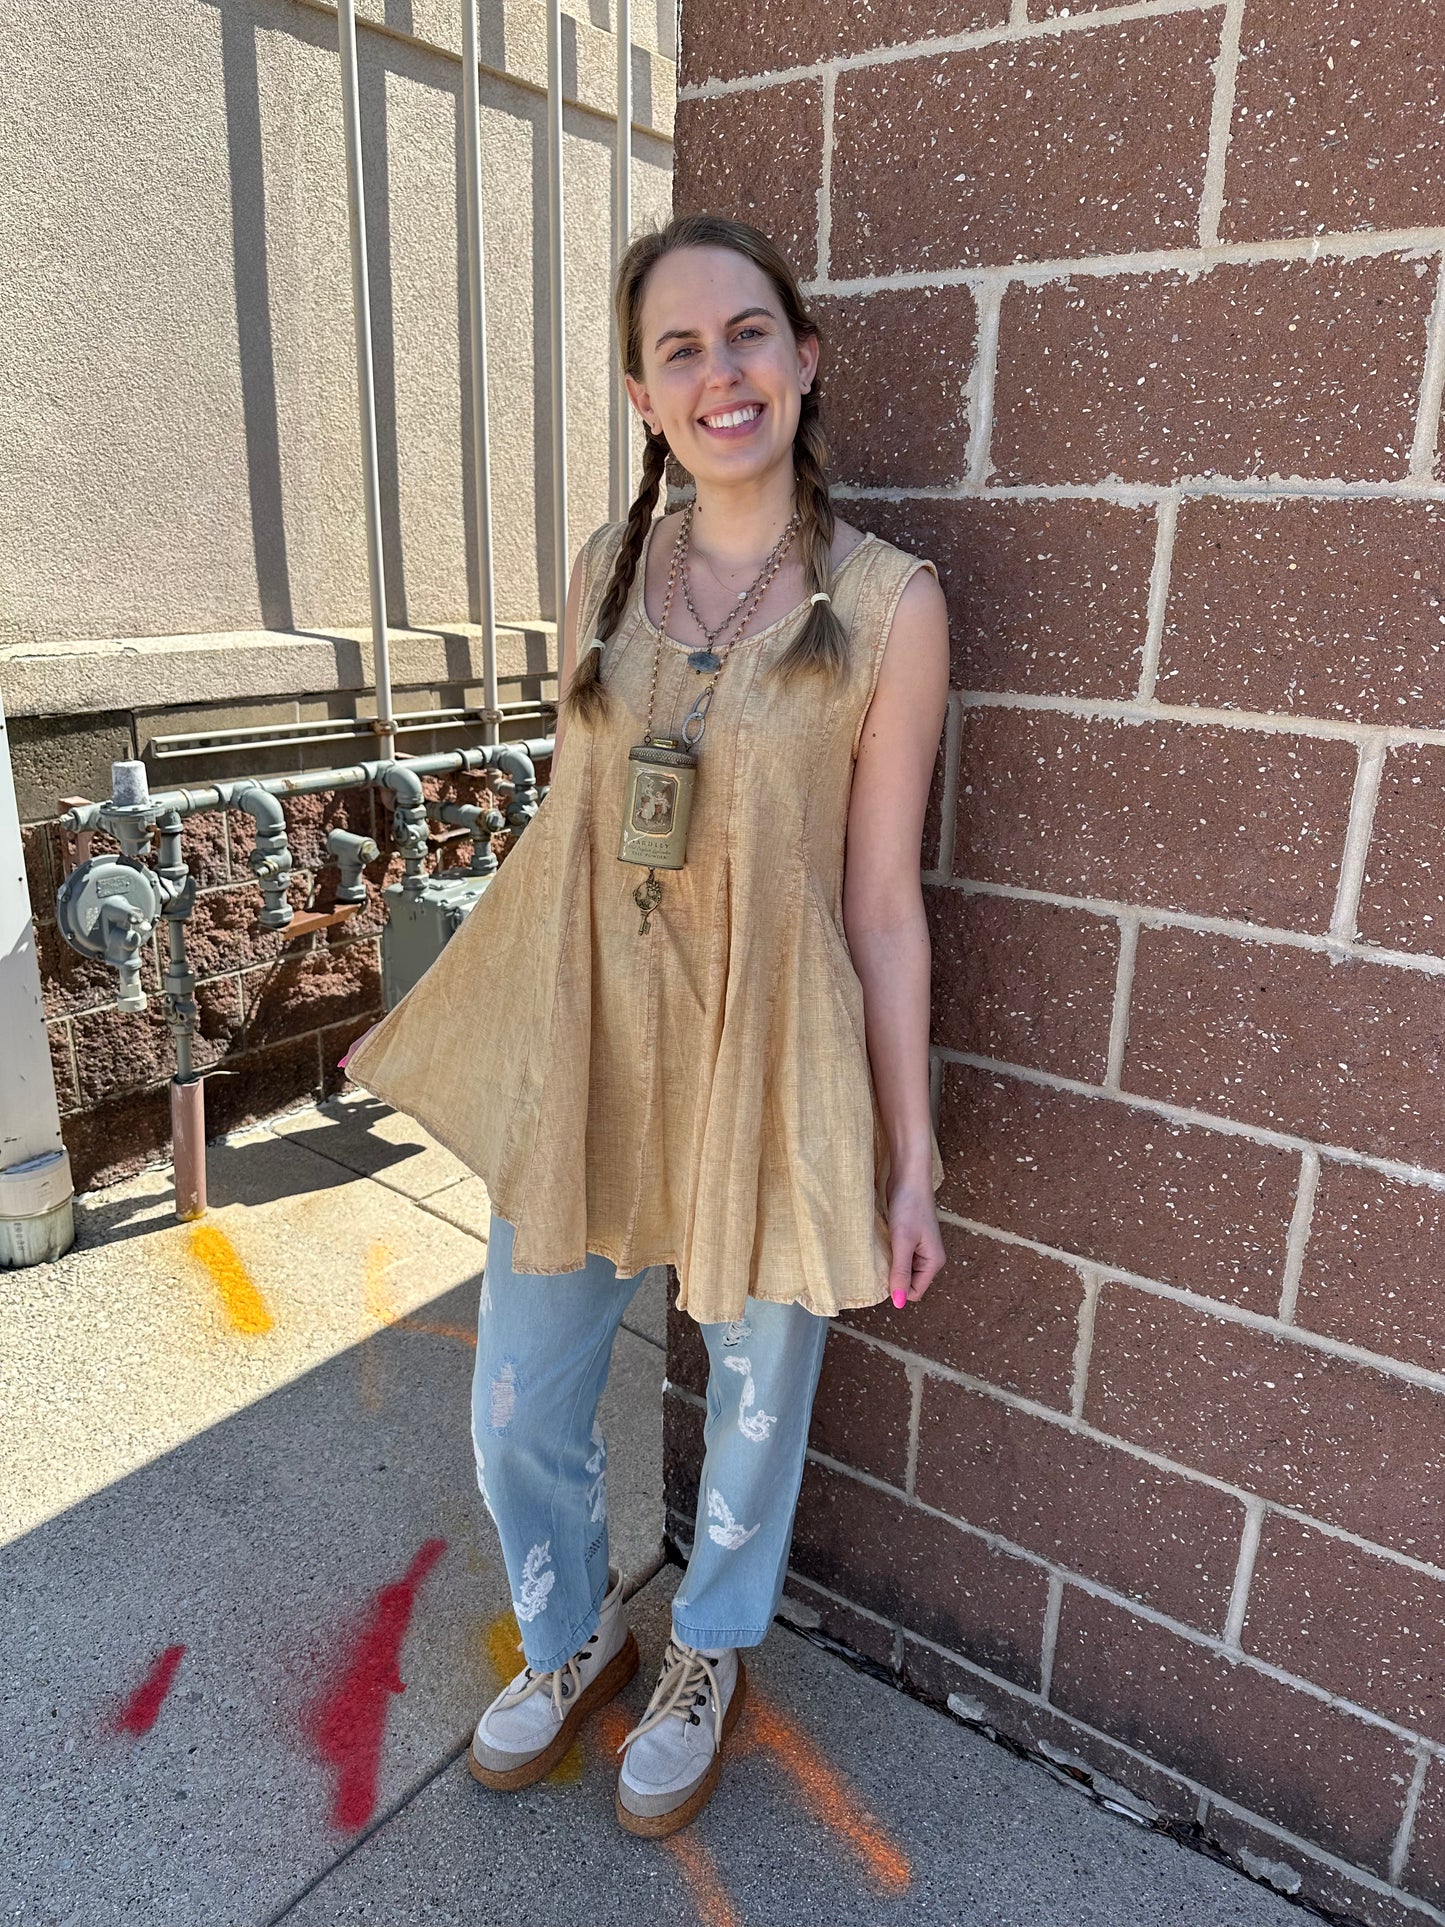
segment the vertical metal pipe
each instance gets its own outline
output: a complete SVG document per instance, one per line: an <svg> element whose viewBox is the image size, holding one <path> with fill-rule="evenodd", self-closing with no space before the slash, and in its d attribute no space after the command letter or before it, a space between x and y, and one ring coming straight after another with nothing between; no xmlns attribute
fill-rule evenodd
<svg viewBox="0 0 1445 1927"><path fill-rule="evenodd" d="M495 712L499 702L497 673L490 489L482 193L476 0L462 0L462 56L463 161L465 174L473 452L476 495L476 519L473 533L482 625L484 707ZM490 719L484 724L483 741L491 745L500 741L499 723Z"/></svg>
<svg viewBox="0 0 1445 1927"><path fill-rule="evenodd" d="M617 76L616 172L614 214L614 271L628 245L630 236L632 86L630 32L630 0L616 0ZM631 408L622 375L621 364L622 343L616 344L614 439L619 519L626 516L631 498Z"/></svg>
<svg viewBox="0 0 1445 1927"><path fill-rule="evenodd" d="M378 756L389 761L395 752L386 616L367 253L355 12L355 0L339 0L338 18L353 293L371 613L377 710L383 726L378 732Z"/></svg>
<svg viewBox="0 0 1445 1927"><path fill-rule="evenodd" d="M563 253L563 110L560 0L548 0L548 85L547 108L548 210L554 555L554 588L560 670L561 637L568 582L568 570Z"/></svg>

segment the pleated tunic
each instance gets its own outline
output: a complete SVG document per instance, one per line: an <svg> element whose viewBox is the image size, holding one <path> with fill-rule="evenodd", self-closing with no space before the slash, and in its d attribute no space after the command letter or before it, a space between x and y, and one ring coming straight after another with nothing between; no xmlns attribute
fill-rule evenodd
<svg viewBox="0 0 1445 1927"><path fill-rule="evenodd" d="M652 735L676 735L704 680L687 661L689 646L660 634L645 612L643 555L621 623L602 651L610 713L597 725L571 715L555 781L481 898L430 968L357 1048L347 1068L352 1082L415 1119L484 1179L494 1210L516 1227L512 1266L521 1273L579 1270L590 1250L610 1258L621 1277L664 1263L677 1268L680 1304L700 1323L741 1318L748 1294L828 1316L885 1299L891 1254L886 1215L889 1150L866 1052L863 995L841 924L845 840L854 761L899 596L921 560L870 534L834 569L833 606L851 641L845 676L764 680L807 617L808 602L731 646L713 696L698 754L684 868L657 872L663 894L645 935L633 893L648 871L617 857L631 748L643 739L655 648L661 647ZM578 635L590 639L624 527L619 522L597 530L584 547ZM943 1177L937 1137L931 1132L933 1188Z"/></svg>

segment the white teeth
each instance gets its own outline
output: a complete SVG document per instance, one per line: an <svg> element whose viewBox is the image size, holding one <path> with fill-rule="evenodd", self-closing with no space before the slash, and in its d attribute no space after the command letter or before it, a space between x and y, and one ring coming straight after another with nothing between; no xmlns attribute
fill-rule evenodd
<svg viewBox="0 0 1445 1927"><path fill-rule="evenodd" d="M702 418L706 424L713 427L723 428L742 424L755 418L760 411L760 405L752 405L721 415L716 415Z"/></svg>

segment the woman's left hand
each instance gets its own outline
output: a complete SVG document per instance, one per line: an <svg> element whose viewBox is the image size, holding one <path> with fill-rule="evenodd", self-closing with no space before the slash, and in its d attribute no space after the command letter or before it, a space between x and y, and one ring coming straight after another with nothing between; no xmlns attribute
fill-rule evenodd
<svg viewBox="0 0 1445 1927"><path fill-rule="evenodd" d="M926 1184L903 1182L888 1192L888 1218L892 1250L889 1286L892 1302L897 1308L921 1298L946 1260L932 1191Z"/></svg>

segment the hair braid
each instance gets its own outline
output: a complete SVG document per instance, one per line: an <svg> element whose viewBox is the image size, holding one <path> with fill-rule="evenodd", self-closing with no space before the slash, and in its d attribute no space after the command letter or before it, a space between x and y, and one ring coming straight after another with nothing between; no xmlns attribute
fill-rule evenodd
<svg viewBox="0 0 1445 1927"><path fill-rule="evenodd" d="M604 641L613 634L631 591L640 555L657 503L669 450L664 435L646 430L641 482L627 517L626 527L592 633ZM601 679L601 651L586 647L592 636L583 637L580 627L582 613L579 608L578 663L562 701L570 717L573 711L592 723L600 720L606 711L609 696Z"/></svg>
<svg viewBox="0 0 1445 1927"><path fill-rule="evenodd" d="M798 538L806 591L810 594L832 591L831 551L835 524L827 473L828 451L820 417L817 382L801 397L800 414L793 446L797 506L802 516ZM837 676L846 667L849 651L847 633L829 602L813 603L799 633L774 667L783 679L804 667L825 669Z"/></svg>

